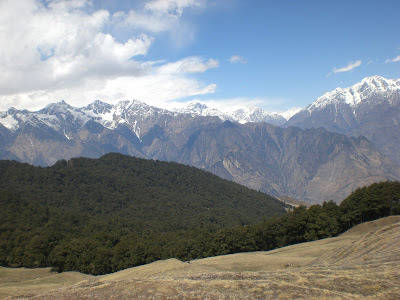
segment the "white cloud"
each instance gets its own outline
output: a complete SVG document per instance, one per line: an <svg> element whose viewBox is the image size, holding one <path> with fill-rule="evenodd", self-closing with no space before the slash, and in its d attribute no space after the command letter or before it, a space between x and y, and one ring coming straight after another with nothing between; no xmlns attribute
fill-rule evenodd
<svg viewBox="0 0 400 300"><path fill-rule="evenodd" d="M198 0L155 0L147 3L146 2L145 8L150 11L159 13L172 15L181 16L184 9L188 7L200 7L204 5L204 1Z"/></svg>
<svg viewBox="0 0 400 300"><path fill-rule="evenodd" d="M392 59L387 59L385 62L385 63L398 62L400 61L400 55Z"/></svg>
<svg viewBox="0 0 400 300"><path fill-rule="evenodd" d="M199 0L156 0L154 1L147 2L142 10L130 10L128 14L120 11L113 14L113 20L123 26L137 28L155 33L158 33L172 30L177 31L188 32L188 29L183 29L180 27L190 27L189 24L181 24L181 17L185 9L192 7L193 8L200 8L205 5L205 1Z"/></svg>
<svg viewBox="0 0 400 300"><path fill-rule="evenodd" d="M80 86L50 90L36 90L32 92L4 96L0 96L0 100L3 111L11 106L19 108L27 108L31 110L36 110L42 108L52 102L57 102L63 99L71 105L81 107L87 105L97 99L110 103L116 103L121 100L136 99L158 107L169 107L170 102L183 97L203 95L214 93L217 85L213 84L204 85L195 80L177 75L173 76L165 74L153 74L134 78L129 76L112 79L96 80L87 80Z"/></svg>
<svg viewBox="0 0 400 300"><path fill-rule="evenodd" d="M109 13L105 11L98 11L90 15L74 9L82 6L84 1L60 2L52 2L47 9L34 0L19 0L18 5L8 4L11 2L1 2L0 7L0 26L3 30L0 36L0 43L7 46L3 48L0 58L0 93L4 94L69 85L81 80L101 76L115 76L124 73L138 74L143 72L141 65L130 58L141 54L146 54L153 40L144 34L130 39L124 43L117 42L112 36L101 31L102 27L109 20ZM21 2L27 6L20 7Z"/></svg>
<svg viewBox="0 0 400 300"><path fill-rule="evenodd" d="M219 66L219 62L217 60L211 59L205 62L202 58L198 57L188 57L176 62L166 64L162 66L158 69L159 72L165 74L171 74L182 73L180 74L189 73L203 73L209 69L213 68L217 68Z"/></svg>
<svg viewBox="0 0 400 300"><path fill-rule="evenodd" d="M240 63L245 64L247 63L247 59L242 56L238 55L234 55L228 60L232 63Z"/></svg>
<svg viewBox="0 0 400 300"><path fill-rule="evenodd" d="M0 98L0 111L11 106L30 109L40 108L50 102L55 102L64 99L72 105L81 106L98 99L108 102L134 98L151 101L167 101L171 99L214 92L217 87L213 84L202 83L193 78L186 78L189 74L205 72L209 69L218 67L218 61L211 59L207 60L197 57L185 58L175 62L136 60L138 55L146 56L155 39L149 35L149 31L174 31L179 24L179 18L185 8L192 6L196 7L203 2L191 0L164 1L160 0L148 2L142 12L136 13L132 11L128 14L121 12L111 15L107 10L100 10L89 13L85 10L92 2L88 0L64 0L50 1L47 6L36 0L19 0L17 1L0 1ZM144 29L122 43L109 33L105 32L105 27L124 26L128 19L130 23ZM159 23L146 24L145 16L150 16L150 20L160 20ZM165 19L156 15L166 15Z"/></svg>
<svg viewBox="0 0 400 300"><path fill-rule="evenodd" d="M362 62L361 60L356 60L358 61L348 63L348 65L344 67L340 68L335 68L333 69L333 73L337 73L346 72L350 71L359 66L363 63Z"/></svg>
<svg viewBox="0 0 400 300"><path fill-rule="evenodd" d="M168 15L168 14L160 16L160 15L153 14L150 12L138 12L130 9L129 13L122 12L120 11L113 14L112 18L115 23L120 26L128 27L148 31L154 33L159 33L168 31L178 26L179 24L179 18L173 15Z"/></svg>

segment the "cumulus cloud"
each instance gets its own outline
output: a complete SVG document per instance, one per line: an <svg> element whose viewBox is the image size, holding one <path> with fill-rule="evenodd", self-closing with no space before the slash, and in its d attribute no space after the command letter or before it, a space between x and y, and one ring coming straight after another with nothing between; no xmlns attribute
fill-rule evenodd
<svg viewBox="0 0 400 300"><path fill-rule="evenodd" d="M18 4L14 5L7 1L0 4L0 26L3 30L0 39L2 45L8 45L3 50L0 56L0 93L12 93L76 84L79 80L102 76L118 76L122 73L138 75L144 71L141 64L130 58L141 54L146 54L153 40L145 34L130 39L124 43L117 42L110 34L106 34L100 31L109 18L109 13L105 11L98 11L89 15L75 9L84 5L84 1L52 2L47 8L32 0L18 0Z"/></svg>
<svg viewBox="0 0 400 300"><path fill-rule="evenodd" d="M384 62L386 63L399 62L400 60L400 55L392 59L388 59Z"/></svg>
<svg viewBox="0 0 400 300"><path fill-rule="evenodd" d="M201 84L197 80L178 75L158 74L151 74L133 78L128 76L105 80L87 80L79 86L74 87L49 90L37 90L30 92L4 96L0 96L0 101L4 110L12 106L22 108L27 108L31 110L37 110L52 102L57 102L63 99L71 105L81 107L98 99L111 103L115 103L122 100L132 99L136 99L158 107L169 107L170 102L183 97L202 95L214 93L216 89L216 84Z"/></svg>
<svg viewBox="0 0 400 300"><path fill-rule="evenodd" d="M352 62L348 63L348 65L344 67L340 68L335 68L333 69L333 73L335 73L348 72L358 67L362 64L362 61L360 60L359 60Z"/></svg>
<svg viewBox="0 0 400 300"><path fill-rule="evenodd" d="M240 63L245 64L247 63L247 59L242 56L238 55L232 55L230 59L228 60L232 63Z"/></svg>
<svg viewBox="0 0 400 300"><path fill-rule="evenodd" d="M165 101L176 98L214 92L216 87L212 84L203 84L192 78L187 78L188 74L204 72L211 68L218 67L218 61L211 59L207 60L197 57L185 58L176 62L155 62L143 60L156 38L151 36L151 32L159 32L173 30L177 25L184 9L201 5L202 1L188 0L157 0L147 2L139 12L119 12L112 15L106 10L90 11L91 0L61 0L44 2L37 0L19 0L17 1L0 1L0 65L0 111L12 106L19 108L39 108L50 102L55 102L64 99L72 105L82 106L97 99L114 102L124 99L135 99ZM104 29L114 26L124 26L128 22L142 29L123 42ZM142 59L136 59L140 54Z"/></svg>

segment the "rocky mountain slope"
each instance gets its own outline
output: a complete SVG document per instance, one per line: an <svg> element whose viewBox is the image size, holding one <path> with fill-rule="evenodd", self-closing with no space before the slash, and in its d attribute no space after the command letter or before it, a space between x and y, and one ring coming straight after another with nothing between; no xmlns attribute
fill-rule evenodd
<svg viewBox="0 0 400 300"><path fill-rule="evenodd" d="M252 188L276 195L286 195L302 200L319 202L332 199L340 201L356 187L387 179L394 180L400 179L400 169L393 161L379 153L371 143L364 138L353 138L319 129L280 128L266 123L251 123L241 124L228 121L223 122L217 117L192 116L191 114L173 112L149 106L138 101L123 101L115 105L111 105L98 101L82 108L75 108L62 101L36 112L20 111L12 108L0 114L0 154L2 159L13 159L38 165L52 165L58 160L81 156L94 158L110 152L115 152L147 158L178 162L195 166Z"/></svg>
<svg viewBox="0 0 400 300"><path fill-rule="evenodd" d="M192 135L191 139L181 150L180 155L166 158L189 164L208 170L220 176L250 187L259 190L275 195L290 195L295 198L312 202L318 202L332 200L340 201L358 186L362 186L389 178L399 178L400 170L391 160L379 153L369 141L364 138L348 138L343 135L331 133L323 129L315 129L303 130L293 127L285 129L264 123L249 123L241 126L227 121L221 124L215 124L208 126Z"/></svg>
<svg viewBox="0 0 400 300"><path fill-rule="evenodd" d="M345 134L348 136L363 136L370 140L382 153L389 156L400 164L400 79L388 79L378 76L364 78L360 83L348 88L338 88L331 92L326 93L310 105L291 117L285 126L296 126L302 128L314 128L323 127L330 131Z"/></svg>

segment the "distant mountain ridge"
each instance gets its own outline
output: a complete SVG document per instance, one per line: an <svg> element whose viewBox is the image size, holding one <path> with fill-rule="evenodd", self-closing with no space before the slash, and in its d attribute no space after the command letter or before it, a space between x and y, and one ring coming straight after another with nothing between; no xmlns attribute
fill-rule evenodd
<svg viewBox="0 0 400 300"><path fill-rule="evenodd" d="M96 101L84 107L78 108L69 105L64 101L51 104L36 112L12 108L0 114L0 159L12 159L37 165L48 166L59 160L82 156L96 158L110 152L117 152L138 157L180 162L200 168L247 186L277 196L287 196L311 202L319 202L332 199L339 201L357 187L384 180L400 180L400 165L382 154L375 148L383 145L380 150L393 158L400 136L400 130L396 131L399 123L398 104L398 80L388 81L377 77L367 79L352 89L338 89L318 100L319 105L312 105L296 114L282 128L256 120L264 114L256 109L238 112L235 123L230 116L215 116L219 112L197 103L191 104L186 110L171 111L151 106L136 100L120 102L114 105ZM352 130L340 131L338 120L343 119L342 109L356 111L361 121L357 127L347 126ZM374 129L376 139L367 136L374 144L356 133L369 128ZM337 122L332 122L334 130L328 126L332 111L337 113ZM371 102L383 103L373 107L363 104ZM320 116L315 119L301 118L304 114L309 117ZM380 110L385 112L390 118L379 115ZM322 127L342 134L329 132L318 128ZM289 126L293 122L303 130ZM358 100L350 101L348 94ZM255 122L245 122L246 117ZM392 91L386 95L385 90ZM382 144L378 143L381 137Z"/></svg>
<svg viewBox="0 0 400 300"><path fill-rule="evenodd" d="M129 100L121 101L113 105L97 100L87 106L79 108L71 106L63 100L57 103L53 103L36 112L32 112L27 110L19 110L12 108L4 112L0 112L0 124L12 131L16 131L19 127L21 123L27 122L33 125L41 122L57 131L62 127L63 121L72 121L73 125L75 129L83 126L89 121L94 121L111 130L115 129L119 126L124 124L133 130L139 139L144 131L145 134L148 129L144 123L154 124L161 118L170 119L179 115L217 117L223 121L227 120L244 124L250 122L264 122L276 125L282 125L287 121L282 115L275 113L269 113L260 108L254 107L245 107L229 112L222 112L216 109L210 108L203 104L196 102L190 103L186 109L178 109L168 110L151 106L137 100ZM142 129L139 124L147 128Z"/></svg>
<svg viewBox="0 0 400 300"><path fill-rule="evenodd" d="M338 88L331 92L326 93L309 106L303 109L289 119L285 126L296 126L305 129L323 127L330 131L345 134L348 136L364 136L374 143L377 148L384 154L390 156L400 164L400 79L388 79L378 76L364 78L360 83L348 88Z"/></svg>
<svg viewBox="0 0 400 300"><path fill-rule="evenodd" d="M243 124L250 122L264 122L279 126L285 124L289 117L296 113L299 109L290 110L283 113L270 113L260 108L251 106L247 107L239 108L234 110L222 112L214 108L207 107L207 105L201 103L195 102L191 102L186 109L175 109L176 112L181 113L185 113L189 114L193 116L216 116L224 121L228 120L233 122L237 122Z"/></svg>

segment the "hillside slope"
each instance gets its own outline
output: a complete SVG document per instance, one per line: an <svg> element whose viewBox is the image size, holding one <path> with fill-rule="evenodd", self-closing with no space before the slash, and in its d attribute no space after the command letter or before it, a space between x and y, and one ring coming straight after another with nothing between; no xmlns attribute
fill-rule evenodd
<svg viewBox="0 0 400 300"><path fill-rule="evenodd" d="M201 298L216 299L248 299L261 298L265 299L284 298L317 299L364 299L370 297L374 299L397 299L400 295L400 216L393 216L359 225L339 237L294 245L266 252L243 253L203 259L189 262L181 262L175 259L160 261L144 266L129 269L112 274L95 277L77 273L57 274L46 273L48 269L32 270L0 268L0 298L4 299L8 296L24 296L30 299L63 299L82 298L103 299L111 297L145 299L197 299Z"/></svg>
<svg viewBox="0 0 400 300"><path fill-rule="evenodd" d="M66 161L60 161L52 167L42 168L11 161L0 161L0 265L34 267L55 266L59 271L76 270L93 274L102 274L168 257L180 250L176 245L185 232L196 230L206 233L229 227L253 224L260 221L264 218L285 213L285 207L282 202L270 196L250 189L195 168L175 163L139 159L112 152L98 159L79 158Z"/></svg>

